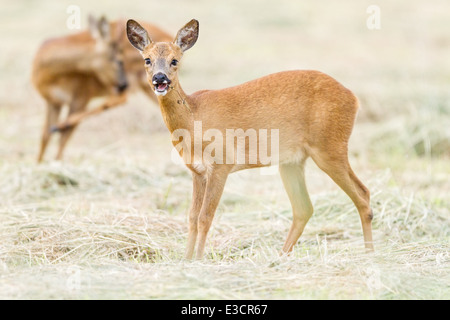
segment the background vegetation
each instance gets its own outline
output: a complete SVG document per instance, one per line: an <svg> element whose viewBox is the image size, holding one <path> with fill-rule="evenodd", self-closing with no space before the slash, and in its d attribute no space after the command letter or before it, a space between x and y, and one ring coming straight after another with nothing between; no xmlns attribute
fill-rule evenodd
<svg viewBox="0 0 450 320"><path fill-rule="evenodd" d="M292 256L280 259L278 255L291 222L291 209L278 175L262 177L258 170L232 174L228 182L209 237L206 260L190 262L182 259L187 233L187 213L191 191L191 180L187 170L170 161L170 138L156 106L140 93L134 95L125 106L89 119L82 124L69 144L64 163L49 161L37 166L36 160L45 106L30 82L31 61L40 43L46 38L74 32L66 27L68 1L0 1L0 186L0 298L29 299L65 298L252 299L450 299L449 263L450 117L449 3L445 0L429 1L272 1L133 1L129 3L104 1L76 1L82 12L82 28L86 27L88 14L105 14L110 18L129 18L152 22L173 34L192 17L200 21L200 41L184 56L180 80L185 92L226 87L274 72L291 69L317 69L329 74L354 91L361 101L362 106L350 144L350 158L355 170L371 191L374 216L375 253L364 254L359 216L347 196L310 161L307 166L307 182L315 208L315 212ZM366 7L375 3L381 8L381 30L368 30ZM56 140L47 153L48 159L56 154Z"/></svg>

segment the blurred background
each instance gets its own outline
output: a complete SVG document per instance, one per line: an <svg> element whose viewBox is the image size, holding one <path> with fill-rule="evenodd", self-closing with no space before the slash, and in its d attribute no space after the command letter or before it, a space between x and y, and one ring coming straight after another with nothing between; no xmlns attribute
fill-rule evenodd
<svg viewBox="0 0 450 320"><path fill-rule="evenodd" d="M356 152L366 154L368 162L388 160L390 164L393 157L435 157L450 156L448 124L449 102L448 84L450 73L447 1L433 1L432 5L424 1L401 2L391 3L380 0L380 29L370 30L367 23L372 13L365 12L373 2L367 1L322 1L313 5L305 1L260 1L256 3L205 1L174 1L170 3L139 1L128 4L121 2L22 1L18 2L2 1L2 26L0 91L1 113L1 158L28 161L35 155L45 105L30 83L30 73L33 57L41 43L47 38L78 32L67 27L71 14L67 10L71 4L79 6L81 15L81 29L87 29L87 15L105 15L110 19L131 18L152 23L174 35L181 26L192 18L199 19L201 27L199 40L194 49L184 56L181 78L182 87L189 93L202 89L216 89L234 85L277 71L293 69L316 69L329 74L355 92L361 101L362 108L358 120L368 125L358 132L359 141L354 142ZM164 128L154 105L138 94L134 96L124 108L90 119L75 134L67 149L67 160L74 159L109 144L126 139L128 147L132 139L129 134L147 134Z"/></svg>
<svg viewBox="0 0 450 320"><path fill-rule="evenodd" d="M448 217L450 182L450 4L447 0L355 1L311 1L273 0L245 1L241 0L217 1L195 0L147 1L14 1L0 0L0 199L4 219L13 212L41 212L52 220L68 210L76 216L83 216L93 204L98 208L112 200L117 204L131 203L137 211L170 213L180 216L183 227L190 196L190 178L183 168L175 166L170 159L170 138L157 106L142 93L133 94L124 106L90 118L82 123L67 146L63 163L50 161L56 152L56 139L52 140L43 165L36 165L36 159L46 105L29 80L33 58L44 39L79 32L68 28L68 6L75 5L81 9L81 29L87 29L88 14L115 19L124 18L150 22L173 35L192 17L200 21L200 36L195 46L184 55L180 72L180 83L187 94L203 89L217 89L234 85L278 71L294 69L315 69L329 74L355 93L361 101L361 107L350 143L350 160L356 172L372 191L377 212L386 214L391 207L404 223L412 204L421 222L424 209L441 217L431 221L441 227L436 231L425 231L405 239L416 241L424 234L434 239L448 239ZM280 228L279 248L289 225L290 208L278 177L265 177L252 170L232 175L219 212L238 212L252 210L282 211L286 218ZM309 161L307 183L315 201L337 189L331 181ZM373 13L367 11L371 4L380 8L380 27L373 29L367 25ZM376 220L375 238L382 243L390 233L382 220ZM386 195L403 194L394 205L385 205ZM219 214L222 223L247 224L244 220L227 220ZM359 221L356 213L352 213L356 233L359 240ZM221 228L212 237L220 243ZM317 231L326 222L317 219ZM306 239L316 239L313 232L305 235ZM410 232L411 226L395 222ZM179 247L182 252L184 237L180 237ZM421 203L414 207L416 199Z"/></svg>

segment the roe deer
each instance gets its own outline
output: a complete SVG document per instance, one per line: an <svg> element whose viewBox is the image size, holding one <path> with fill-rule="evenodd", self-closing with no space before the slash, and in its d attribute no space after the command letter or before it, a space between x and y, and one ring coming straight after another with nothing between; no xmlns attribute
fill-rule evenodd
<svg viewBox="0 0 450 320"><path fill-rule="evenodd" d="M133 20L127 20L127 34L131 43L141 54L145 62L149 82L157 96L164 121L172 135L173 145L180 141L173 137L178 129L187 130L193 139L185 139L183 148L177 150L192 173L193 181L193 194L189 217L189 231L185 258L192 258L197 240L196 258L201 258L204 252L205 242L228 175L237 170L266 166L261 160L259 154L256 162L240 164L227 161L212 161L197 153L194 141L196 121L201 121L203 128L213 128L224 135L229 128L254 129L279 129L278 154L279 171L293 210L293 221L282 250L283 253L289 253L298 240L313 212L304 177L305 160L309 157L343 189L355 204L361 219L365 245L368 250L373 250L371 225L372 221L369 190L361 183L352 170L348 161L348 142L359 105L355 95L331 77L318 71L288 71L273 74L229 88L218 90L204 90L188 95L181 88L178 78L178 64L184 52L193 46L197 41L199 29L198 21L192 20L179 30L173 42L154 42L143 27ZM203 141L200 146L203 155L209 145Z"/></svg>
<svg viewBox="0 0 450 320"><path fill-rule="evenodd" d="M156 102L156 98L152 91L148 89L145 70L142 65L142 58L128 42L125 30L125 21L120 21L109 22L103 17L99 19L89 16L89 29L75 34L47 40L42 45L35 56L32 74L32 80L38 91L47 103L47 113L42 135L38 158L38 162L42 162L51 134L56 131L61 131L59 147L56 159L61 160L67 141L79 123L86 117L120 105L126 101L126 94L135 89L140 88L152 99ZM160 29L150 24L145 24L152 36L161 41L168 41L173 38ZM106 97L106 101L98 108L86 111L89 101L95 97ZM68 118L61 123L57 123L63 105L69 105Z"/></svg>

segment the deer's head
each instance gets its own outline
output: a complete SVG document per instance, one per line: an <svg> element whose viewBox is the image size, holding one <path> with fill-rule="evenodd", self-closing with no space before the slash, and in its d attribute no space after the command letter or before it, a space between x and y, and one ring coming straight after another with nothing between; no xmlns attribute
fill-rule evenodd
<svg viewBox="0 0 450 320"><path fill-rule="evenodd" d="M89 15L89 30L93 39L95 40L95 51L92 57L91 65L97 77L102 84L107 88L113 88L113 91L120 92L124 91L127 88L128 84L123 64L123 50L121 42L122 31L118 30L111 30L110 24L104 16L99 19Z"/></svg>
<svg viewBox="0 0 450 320"><path fill-rule="evenodd" d="M171 87L170 84L178 81L177 73L179 61L181 60L183 53L194 45L197 41L199 29L199 24L197 20L193 19L182 28L178 32L173 42L152 42L147 32L140 24L133 20L128 20L127 25L127 35L129 40L134 47L139 50L145 62L146 71L148 80L156 95L165 96Z"/></svg>

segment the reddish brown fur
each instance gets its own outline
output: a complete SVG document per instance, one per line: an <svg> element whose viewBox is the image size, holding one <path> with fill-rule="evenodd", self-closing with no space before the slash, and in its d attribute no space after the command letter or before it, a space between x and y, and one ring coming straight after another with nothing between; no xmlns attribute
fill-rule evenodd
<svg viewBox="0 0 450 320"><path fill-rule="evenodd" d="M152 79L157 72L163 72L172 82L172 86L165 95L157 96L164 120L171 133L180 128L190 130L192 142L194 121L202 121L203 130L211 128L218 129L225 137L226 129L240 128L244 130L251 129L279 129L280 172L293 208L294 219L282 252L289 252L297 241L313 211L304 179L304 165L307 158L311 157L323 171L327 173L351 198L357 208L361 218L366 248L373 249L371 227L370 193L353 172L348 162L348 142L353 126L358 108L358 102L353 93L328 75L317 71L288 71L272 74L234 87L218 90L203 90L190 95L185 94L178 81L177 67L169 64L174 59L180 60L184 50L176 43L182 43L179 38L190 32L199 33L194 19L180 30L174 43L144 42L133 43L135 38L129 35L137 32L142 38L143 32L135 21L130 20L128 29L129 37L134 46L140 50L143 57L155 62L153 66L147 66L149 85L153 87ZM207 234L229 173L239 170L263 166L259 161L255 164L220 164L203 162L199 165L193 164L194 148L193 143L187 147L191 149L192 159L184 159L193 176L193 198L190 212L189 233L186 257L191 259L197 239L197 258L202 257ZM203 142L203 150L209 144ZM185 105L179 101L186 101Z"/></svg>
<svg viewBox="0 0 450 320"><path fill-rule="evenodd" d="M148 87L142 58L128 42L125 31L125 21L119 20L110 23L111 37L118 49L118 58L123 60L123 65L129 87L121 95L116 92L116 74L109 74L111 68L94 69L94 59L108 59L108 52L99 57L95 51L96 41L88 30L71 35L47 40L41 46L35 56L32 74L32 81L38 91L47 102L47 114L42 136L41 146L39 152L38 161L42 161L51 134L52 128L61 131L61 136L57 159L61 159L67 142L79 122L87 116L98 113L108 108L117 106L125 102L127 94L141 88L152 100L156 101L154 94ZM146 23L146 27L155 39L166 41L173 38L157 27ZM85 112L87 105L93 97L107 97L106 102L97 109ZM65 105L69 105L69 117L58 125L61 108Z"/></svg>

